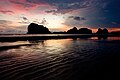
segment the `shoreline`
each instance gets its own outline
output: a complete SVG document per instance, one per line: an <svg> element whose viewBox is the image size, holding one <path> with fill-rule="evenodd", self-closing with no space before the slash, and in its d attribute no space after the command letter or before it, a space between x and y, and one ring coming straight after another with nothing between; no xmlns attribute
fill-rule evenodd
<svg viewBox="0 0 120 80"><path fill-rule="evenodd" d="M21 41L34 40L41 40L54 39L60 39L73 38L85 38L98 37L104 38L105 37L120 37L120 35L116 34L118 35L114 34L27 34L25 35L1 35L0 38L0 42L5 42L9 41L7 42L12 41Z"/></svg>

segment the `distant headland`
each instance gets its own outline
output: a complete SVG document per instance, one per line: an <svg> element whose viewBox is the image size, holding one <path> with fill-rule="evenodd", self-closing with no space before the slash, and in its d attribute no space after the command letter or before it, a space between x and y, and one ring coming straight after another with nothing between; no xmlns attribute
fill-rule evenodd
<svg viewBox="0 0 120 80"><path fill-rule="evenodd" d="M32 24L28 25L28 29L27 32L28 30L27 34L93 34L91 29L86 28L82 28L78 29L76 27L72 27L74 28L67 30L69 31L64 32L66 31L62 32L50 32L48 28L43 26L44 25L39 25L35 23L30 23ZM94 34L109 34L109 32L105 27L104 29L98 28L97 32ZM116 34L120 34L120 31L116 32L112 32L110 33Z"/></svg>

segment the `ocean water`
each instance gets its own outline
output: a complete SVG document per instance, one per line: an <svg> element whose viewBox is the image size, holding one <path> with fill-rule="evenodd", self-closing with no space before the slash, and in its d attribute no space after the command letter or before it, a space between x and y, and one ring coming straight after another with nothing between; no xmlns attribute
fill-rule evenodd
<svg viewBox="0 0 120 80"><path fill-rule="evenodd" d="M91 37L93 38L83 39L79 38L71 39L72 38L64 39L53 39L45 40L29 41L25 41L7 42L0 42L0 80L119 80L120 68L119 63L120 65L120 37L109 37L106 39L99 39L96 37Z"/></svg>

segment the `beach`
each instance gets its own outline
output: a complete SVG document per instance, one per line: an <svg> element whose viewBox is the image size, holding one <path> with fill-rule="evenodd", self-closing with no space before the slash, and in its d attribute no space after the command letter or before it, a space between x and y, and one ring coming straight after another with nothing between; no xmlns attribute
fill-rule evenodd
<svg viewBox="0 0 120 80"><path fill-rule="evenodd" d="M104 79L108 80L112 80L119 79L119 65L120 57L120 38L118 37L109 37L105 39L103 38L99 39L98 37L92 37L88 38L73 38L51 39L31 40L21 41L5 42L0 42L2 48L0 50L0 80L104 80ZM7 46L11 46L6 48L3 48Z"/></svg>

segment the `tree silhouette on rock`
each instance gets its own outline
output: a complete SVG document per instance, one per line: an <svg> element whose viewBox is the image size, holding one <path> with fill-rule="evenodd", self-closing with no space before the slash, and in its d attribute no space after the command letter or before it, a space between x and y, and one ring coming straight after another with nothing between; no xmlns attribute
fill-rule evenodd
<svg viewBox="0 0 120 80"><path fill-rule="evenodd" d="M35 23L31 23L28 27L28 30L27 34L47 34L51 33L48 28L44 27L43 25L39 25Z"/></svg>

